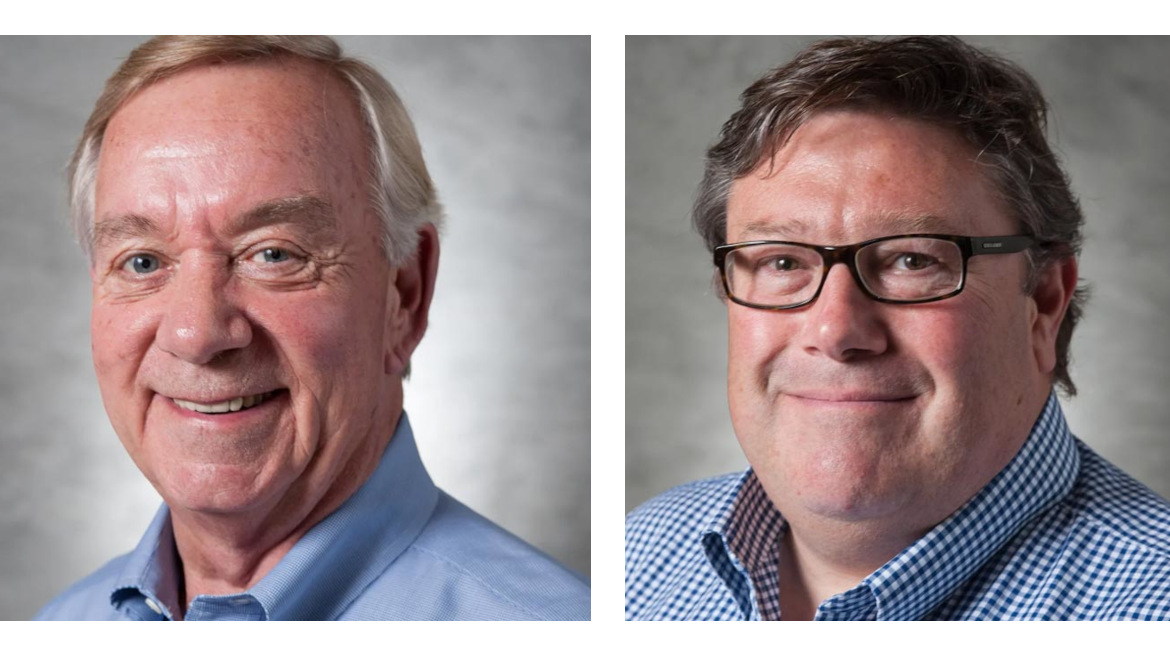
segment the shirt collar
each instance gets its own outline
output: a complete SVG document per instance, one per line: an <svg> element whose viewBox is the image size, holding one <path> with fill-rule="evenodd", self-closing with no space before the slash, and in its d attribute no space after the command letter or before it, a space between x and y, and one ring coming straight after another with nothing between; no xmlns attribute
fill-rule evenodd
<svg viewBox="0 0 1170 658"><path fill-rule="evenodd" d="M851 606L859 589L868 590L876 602L876 619L917 619L929 612L967 580L1031 518L1070 493L1080 468L1080 457L1054 392L1050 394L1044 408L1019 452L989 483L966 504L849 591L827 601ZM751 468L723 492L706 525L702 540L710 562L739 602L745 618L767 618L779 611L776 566L777 550L786 524L761 487Z"/></svg>
<svg viewBox="0 0 1170 658"><path fill-rule="evenodd" d="M348 604L414 541L429 520L438 501L438 492L421 461L405 411L374 473L346 502L307 532L268 574L245 593L258 601L268 619L330 619L340 614ZM181 573L173 536L169 510L164 503L138 546L128 557L109 601L118 609L130 598L147 597L159 605L168 619L178 607L178 584Z"/></svg>
<svg viewBox="0 0 1170 658"><path fill-rule="evenodd" d="M163 504L157 512L143 537L137 546L127 557L110 597L110 604L115 608L124 610L133 616L144 616L151 611L140 605L133 605L147 599L161 607L161 614L173 619L178 606L179 565L168 508Z"/></svg>
<svg viewBox="0 0 1170 658"><path fill-rule="evenodd" d="M785 526L784 520L768 498L753 471L749 468L739 479L729 481L713 494L712 499L717 501L702 526L701 541L708 560L737 602L745 619L754 620L761 618L761 611L757 604L761 599L768 600L773 598L759 591L762 584L775 581L776 560L772 559L778 539ZM768 618L766 609L763 618Z"/></svg>

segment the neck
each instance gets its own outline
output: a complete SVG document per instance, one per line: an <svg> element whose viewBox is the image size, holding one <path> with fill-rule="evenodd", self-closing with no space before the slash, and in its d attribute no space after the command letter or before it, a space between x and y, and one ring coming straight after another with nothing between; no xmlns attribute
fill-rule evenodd
<svg viewBox="0 0 1170 658"><path fill-rule="evenodd" d="M780 604L784 621L812 620L821 602L856 586L865 578L923 535L929 529L903 534L882 533L878 528L861 525L811 520L802 523L789 519L789 527L781 541L779 563Z"/></svg>
<svg viewBox="0 0 1170 658"><path fill-rule="evenodd" d="M199 595L221 595L238 593L249 589L266 576L309 530L348 500L368 479L376 468L402 413L400 404L387 422L374 422L365 437L337 472L324 474L316 482L310 474L318 462L311 461L304 474L272 504L241 512L215 513L171 507L171 515L176 547L182 564L183 580L180 587L179 602L184 617L189 604Z"/></svg>

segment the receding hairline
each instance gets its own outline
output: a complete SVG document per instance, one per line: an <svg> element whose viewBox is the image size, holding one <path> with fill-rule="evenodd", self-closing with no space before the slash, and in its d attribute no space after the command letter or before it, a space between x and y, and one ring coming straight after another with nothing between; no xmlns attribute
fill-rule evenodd
<svg viewBox="0 0 1170 658"><path fill-rule="evenodd" d="M365 157L367 132L363 119L360 94L344 76L321 62L290 54L281 54L268 59L232 60L221 62L197 62L157 80L149 81L122 101L106 120L99 134L101 139L97 141L98 152L104 154L109 145L108 137L135 131L135 122L127 123L126 110L154 112L131 107L145 97L160 93L174 92L173 85L184 83L189 76L230 69L268 69L264 74L293 74L272 86L287 91L287 98L294 103L281 108L279 112L267 112L260 114L269 123L276 123L273 119L298 119L309 115L320 119L315 125L324 130L321 136L328 143L343 130L341 116L349 116L349 125L358 141L356 152ZM210 114L200 119L207 122L222 121L228 123L247 122L232 116L218 117ZM271 95L252 95L247 98L246 102L271 99ZM244 81L234 81L229 85L236 90L246 86ZM338 102L345 104L344 115L338 113ZM231 103L246 101L240 96ZM206 89L197 95L207 95ZM171 125L169 119L161 125Z"/></svg>
<svg viewBox="0 0 1170 658"><path fill-rule="evenodd" d="M108 136L135 131L135 123L124 124L125 111L145 94L159 91L166 93L165 87L187 75L216 69L246 67L303 74L303 83L321 91L313 96L321 99L314 112L319 110L326 121L311 130L320 132L317 137L327 143L349 130L358 141L349 156L363 161L352 172L361 179L369 175L366 150L363 143L365 131L358 94L343 77L321 62L290 54L282 54L270 58L196 63L159 80L150 82L124 100L108 119L98 142L101 156L95 169L94 192L96 196L102 177L101 161L109 151ZM296 220L307 232L315 234L337 228L336 212L332 204L320 193L306 192L262 201L240 214L230 218L226 228L229 234L239 234L261 226ZM95 214L93 221L91 248L95 252L111 242L132 237L140 237L159 232L159 225L149 216L131 212L123 214L117 213L99 217ZM328 85L339 85L345 93L346 115L351 118L348 129L338 126L343 120L330 115L337 109L337 86L329 90ZM300 99L306 95L293 93L292 98ZM283 81L276 86L286 89L287 83ZM369 181L361 180L358 185L367 186ZM291 118L299 115L295 111L288 113ZM226 118L230 123L238 120Z"/></svg>
<svg viewBox="0 0 1170 658"><path fill-rule="evenodd" d="M303 60L323 66L347 87L349 95L357 101L369 174L366 193L381 224L380 238L383 252L391 263L401 263L411 256L418 241L418 232L425 223L442 229L444 214L426 165L410 114L390 82L369 63L346 54L335 40L321 36L159 36L138 45L108 79L83 130L68 167L70 220L84 252L92 263L95 183L104 132L111 117L127 99L139 91L190 68L213 62L265 61L274 59Z"/></svg>
<svg viewBox="0 0 1170 658"><path fill-rule="evenodd" d="M118 220L119 227L110 229L107 234L141 233L154 222L149 218L132 214L101 219L95 213L96 195L101 175L101 162L107 151L107 137L120 131L133 130L132 126L119 126L126 108L145 94L157 91L192 73L216 69L233 68L268 69L272 71L301 71L305 75L303 84L316 86L320 91L310 96L337 103L335 91L341 91L354 120L363 146L357 153L363 159L369 157L365 145L369 128L365 124L362 93L343 67L350 62L360 65L360 60L347 59L339 66L332 62L290 50L283 50L256 56L236 56L220 60L209 56L195 58L176 67L164 67L159 71L141 78L133 92L125 96L106 116L92 136L97 138L93 144L96 157L91 168L92 177L87 186L91 204L90 208L88 250L91 255L99 245L98 224ZM71 166L71 193L75 182L72 175L80 162L79 156L90 128L87 124L74 162ZM330 115L328 106L319 106L322 116ZM325 131L338 130L330 125ZM330 90L327 85L341 85ZM370 168L362 165L361 172ZM305 199L313 195L299 195ZM284 200L298 198L292 195Z"/></svg>

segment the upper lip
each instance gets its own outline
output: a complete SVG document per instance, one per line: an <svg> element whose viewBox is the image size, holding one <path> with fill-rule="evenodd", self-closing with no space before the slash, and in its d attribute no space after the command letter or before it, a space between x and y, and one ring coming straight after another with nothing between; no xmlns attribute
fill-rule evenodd
<svg viewBox="0 0 1170 658"><path fill-rule="evenodd" d="M845 390L825 390L787 391L788 396L831 402L855 402L878 401L897 401L912 398L914 394L893 393L881 391Z"/></svg>

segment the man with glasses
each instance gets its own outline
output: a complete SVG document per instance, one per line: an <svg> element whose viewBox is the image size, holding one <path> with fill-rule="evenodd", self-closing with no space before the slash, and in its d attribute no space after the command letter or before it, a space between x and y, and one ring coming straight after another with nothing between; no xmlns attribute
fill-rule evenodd
<svg viewBox="0 0 1170 658"><path fill-rule="evenodd" d="M909 38L890 41L843 39L818 43L750 86L709 154L693 217L714 257L714 270L727 303L729 338L728 393L732 424L751 467L747 472L684 485L639 506L627 519L626 613L629 619L1149 619L1170 617L1170 506L1075 439L1067 428L1053 387L1076 393L1068 371L1068 346L1084 300L1076 282L1083 217L1044 135L1045 103L1034 81L1021 69L951 38Z"/></svg>

